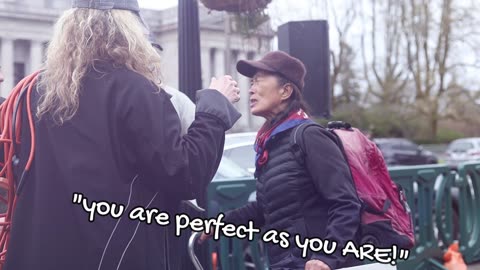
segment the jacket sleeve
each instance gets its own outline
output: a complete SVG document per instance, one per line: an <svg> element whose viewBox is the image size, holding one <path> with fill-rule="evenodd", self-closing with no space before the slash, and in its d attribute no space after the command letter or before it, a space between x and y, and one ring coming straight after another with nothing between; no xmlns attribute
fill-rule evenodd
<svg viewBox="0 0 480 270"><path fill-rule="evenodd" d="M303 141L305 145L301 148L306 150L306 165L312 177L315 187L319 194L329 205L328 212L328 223L326 229L325 239L332 240L338 243L335 254L327 255L323 253L314 253L311 258L320 260L329 265L331 269L335 269L347 259L341 255L341 251L348 241L355 241L360 223L360 215L361 205L356 192L350 170L346 161L339 147L335 142L335 137L327 131L319 127L310 127L305 129Z"/></svg>
<svg viewBox="0 0 480 270"><path fill-rule="evenodd" d="M137 171L150 187L156 190L180 200L193 199L203 192L215 173L223 153L225 131L231 128L240 116L229 101L219 92L215 90L201 90L197 92L197 105L195 119L186 135L181 137L181 127L179 118L166 92L160 91L147 80L135 82L136 89L132 89L125 94L122 109L122 121L125 125L128 140L133 150Z"/></svg>
<svg viewBox="0 0 480 270"><path fill-rule="evenodd" d="M255 227L257 228L262 227L265 223L263 212L257 201L253 201L255 202L250 202L243 206L239 208L231 210L225 213L225 217L224 220L229 223L232 223L236 225L246 225L249 221L253 221Z"/></svg>

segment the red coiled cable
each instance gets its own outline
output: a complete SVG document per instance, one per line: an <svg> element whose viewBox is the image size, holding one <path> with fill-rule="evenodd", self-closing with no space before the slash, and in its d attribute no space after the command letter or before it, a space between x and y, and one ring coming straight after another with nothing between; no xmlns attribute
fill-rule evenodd
<svg viewBox="0 0 480 270"><path fill-rule="evenodd" d="M20 145L21 125L21 102L18 103L19 107L15 111L15 105L21 97L22 89L27 89L26 95L27 103L27 114L31 137L31 148L28 160L24 172L29 170L33 160L35 147L35 134L33 118L31 107L31 93L40 72L40 70L22 79L15 87L8 97L0 107L0 143L3 147L4 152L3 163L0 163L2 167L0 174L0 188L5 189L7 193L6 197L0 195L0 202L8 204L6 213L0 214L0 270L2 269L5 262L11 227L16 201L16 188L13 170L14 147L13 136L15 131L15 143ZM14 112L18 114L15 117L15 126L13 127Z"/></svg>

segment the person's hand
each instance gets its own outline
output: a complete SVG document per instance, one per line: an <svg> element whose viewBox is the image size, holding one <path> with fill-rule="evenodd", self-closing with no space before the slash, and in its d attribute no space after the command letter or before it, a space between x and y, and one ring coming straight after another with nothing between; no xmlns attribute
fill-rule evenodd
<svg viewBox="0 0 480 270"><path fill-rule="evenodd" d="M305 270L331 270L329 266L323 262L319 260L309 260L306 264L305 266Z"/></svg>
<svg viewBox="0 0 480 270"><path fill-rule="evenodd" d="M239 101L240 99L240 90L237 83L231 76L227 75L224 76L218 79L214 77L212 79L209 88L217 90L225 96L231 103L235 103Z"/></svg>
<svg viewBox="0 0 480 270"><path fill-rule="evenodd" d="M198 240L198 243L201 244L208 239L212 237L212 233L206 234L204 231Z"/></svg>

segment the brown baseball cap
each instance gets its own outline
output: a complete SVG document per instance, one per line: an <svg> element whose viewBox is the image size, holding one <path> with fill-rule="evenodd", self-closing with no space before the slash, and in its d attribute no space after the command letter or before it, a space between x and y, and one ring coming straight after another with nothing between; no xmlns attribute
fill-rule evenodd
<svg viewBox="0 0 480 270"><path fill-rule="evenodd" d="M251 78L259 71L265 71L270 72L277 73L294 83L301 91L304 86L304 81L306 73L306 69L303 63L298 59L282 51L274 51L268 53L261 59L257 61L249 60L242 60L238 61L236 67L238 72L243 75Z"/></svg>

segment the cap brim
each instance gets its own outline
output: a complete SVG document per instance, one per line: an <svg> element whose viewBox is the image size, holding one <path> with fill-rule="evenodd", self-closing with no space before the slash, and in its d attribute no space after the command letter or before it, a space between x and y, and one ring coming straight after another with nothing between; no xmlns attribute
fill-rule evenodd
<svg viewBox="0 0 480 270"><path fill-rule="evenodd" d="M257 61L244 60L240 60L239 62L238 60L236 67L238 72L243 75L247 77L251 78L259 71L264 71L275 72L275 70L261 62Z"/></svg>

